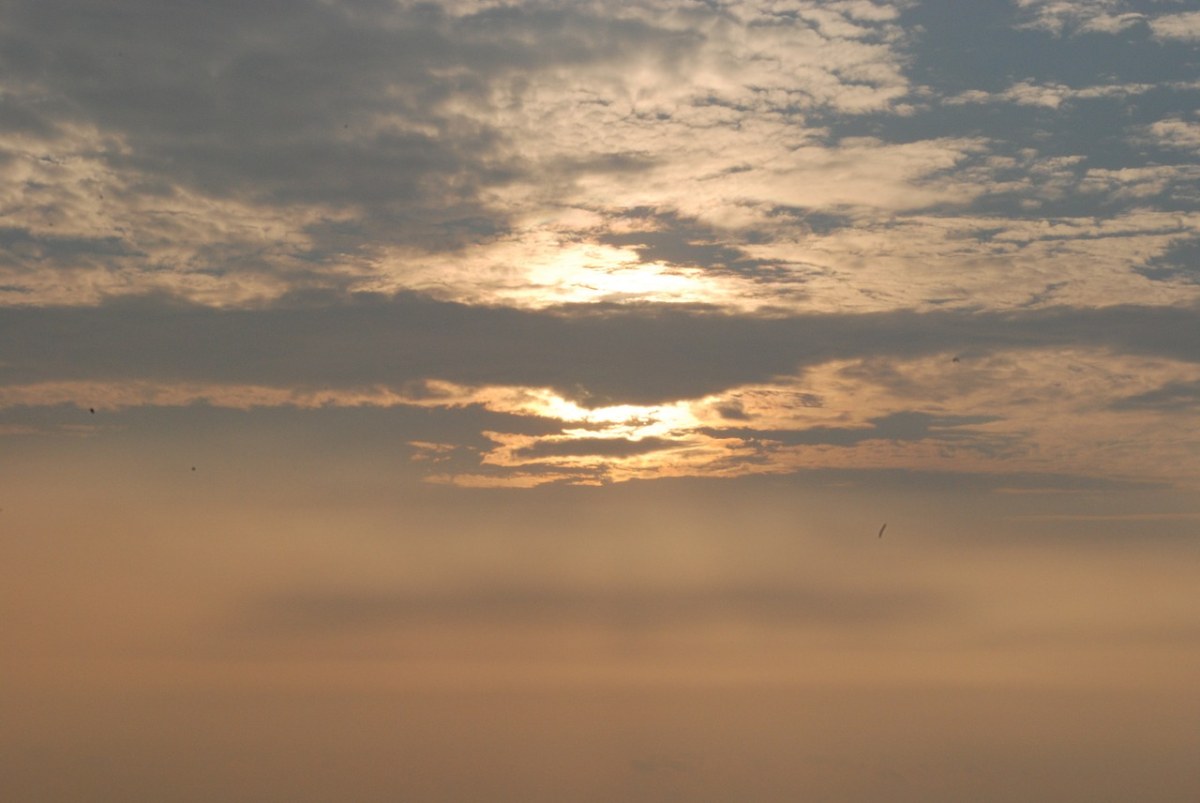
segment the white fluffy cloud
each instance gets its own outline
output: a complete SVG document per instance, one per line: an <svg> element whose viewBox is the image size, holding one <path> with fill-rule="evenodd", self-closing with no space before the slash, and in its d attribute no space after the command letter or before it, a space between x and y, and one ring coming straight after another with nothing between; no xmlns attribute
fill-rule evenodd
<svg viewBox="0 0 1200 803"><path fill-rule="evenodd" d="M1138 11L1130 10L1126 0L1016 0L1016 5L1026 14L1023 27L1045 30L1054 34L1094 32L1116 34L1144 20L1146 15Z"/></svg>
<svg viewBox="0 0 1200 803"><path fill-rule="evenodd" d="M1161 40L1194 40L1200 38L1200 11L1174 11L1182 4L1173 0L1016 0L1016 5L1023 11L1022 27L1047 31L1056 35L1098 33L1116 35L1136 26L1146 26L1154 37Z"/></svg>
<svg viewBox="0 0 1200 803"><path fill-rule="evenodd" d="M1166 40L1187 40L1191 41L1200 40L1200 12L1196 11L1174 14L1166 14L1150 20L1149 24L1154 35L1158 38Z"/></svg>
<svg viewBox="0 0 1200 803"><path fill-rule="evenodd" d="M1161 120L1151 124L1147 128L1147 132L1152 140L1166 147L1185 150L1200 150L1200 122L1186 120L1176 117Z"/></svg>

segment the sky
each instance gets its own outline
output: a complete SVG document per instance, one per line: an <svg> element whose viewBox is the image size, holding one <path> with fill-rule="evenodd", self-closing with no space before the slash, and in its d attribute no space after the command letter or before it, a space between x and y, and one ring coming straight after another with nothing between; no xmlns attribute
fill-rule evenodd
<svg viewBox="0 0 1200 803"><path fill-rule="evenodd" d="M1200 10L1185 0L451 0L6 1L0 4L0 735L0 797L34 801L906 801L1194 801L1200 794L1200 502Z"/></svg>

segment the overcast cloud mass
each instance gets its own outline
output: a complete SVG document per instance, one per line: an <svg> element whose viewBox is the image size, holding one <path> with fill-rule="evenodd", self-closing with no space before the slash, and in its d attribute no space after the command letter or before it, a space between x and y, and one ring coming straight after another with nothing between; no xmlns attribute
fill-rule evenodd
<svg viewBox="0 0 1200 803"><path fill-rule="evenodd" d="M50 545L75 554L91 524L128 544L121 605L199 627L196 643L140 646L210 692L252 686L267 670L178 670L189 662L298 661L291 688L326 688L318 656L413 655L397 644L420 642L420 677L529 678L570 677L682 677L702 646L794 643L744 635L780 627L821 644L878 643L971 646L957 658L881 661L926 688L956 674L1052 685L1096 660L1121 688L1140 687L1092 646L1150 642L1180 670L1165 685L1200 706L1184 668L1200 668L1194 553L1154 552L1139 583L1162 569L1160 596L1129 591L1128 607L1109 609L1117 539L1179 545L1196 536L1200 476L1200 11L1184 0L444 0L204 0L8 0L0 5L0 473L10 566L53 566L54 581L5 592L27 650L67 666L83 619L55 619L43 599L111 597L84 562L67 571ZM625 781L591 779L588 798L564 768L547 781L547 799L612 800L792 800L802 781L748 787L739 765L702 762L750 719L709 743L620 754ZM982 777L898 755L874 787L847 765L810 787L833 799L960 799L1096 800L1082 785L1018 787L1029 757L1006 753ZM1013 548L993 565L930 551L903 583L818 540L798 580L772 564L790 515L809 516L806 532L874 531L899 510L922 522L933 544L976 544L989 532ZM1095 790L1150 787L1135 767L1142 747L1184 757L1197 744L1162 733L1136 750L1083 751ZM1059 545L1096 526L1106 545L1099 553L1048 552L1034 574L1081 565L1079 577L1038 585L1024 551L1039 533ZM469 800L472 790L431 785L360 787L356 799ZM194 548L196 564L230 576L226 590L158 571ZM793 661L809 680L854 677L852 650L823 662ZM165 776L111 787L127 799L183 799ZM1200 781L1171 764L1152 799L1193 799ZM276 799L250 785L196 786L198 799ZM36 769L60 732L47 724L37 743L13 738ZM753 526L717 510L758 511L742 494L784 511ZM1036 644L1051 641L1070 658L1039 675ZM497 799L539 800L519 772ZM546 538L566 521L590 534L567 547ZM705 678L762 677L729 659ZM66 782L48 800L98 799ZM178 470L210 497L164 484ZM13 670L38 689L40 671L22 659ZM113 669L117 688L154 671ZM1038 589L1029 600L1001 604L1009 588ZM1055 639L1082 632L1097 640L1077 649ZM150 548L151 535L186 521L176 536ZM137 614L130 632L170 630ZM731 558L736 532L758 553ZM1010 637L1022 652L989 664ZM318 547L344 531L369 540ZM77 726L78 745L108 725ZM792 665L764 646L756 661Z"/></svg>
<svg viewBox="0 0 1200 803"><path fill-rule="evenodd" d="M1134 479L1155 472L1193 486L1200 478L1195 436L1200 233L1197 17L1175 2L1019 2L951 12L937 3L799 2L257 3L9 3L3 16L0 164L5 176L0 248L3 405L149 405L480 405L555 421L557 432L490 434L494 448L461 454L430 478L495 484L787 471L813 464L931 468L945 452L960 470L1039 469ZM894 439L868 422L886 415L967 416L953 438ZM813 458L803 432L832 425L876 433ZM1170 450L1170 466L1123 453ZM612 448L648 438L653 449Z"/></svg>

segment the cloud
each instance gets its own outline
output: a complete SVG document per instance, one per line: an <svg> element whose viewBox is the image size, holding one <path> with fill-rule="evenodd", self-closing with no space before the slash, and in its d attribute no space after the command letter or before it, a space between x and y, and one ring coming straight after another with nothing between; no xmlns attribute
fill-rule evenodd
<svg viewBox="0 0 1200 803"><path fill-rule="evenodd" d="M286 11L209 6L181 11L133 0L103 9L58 0L14 5L6 11L3 97L11 122L0 138L9 188L8 224L33 250L6 264L3 282L40 303L94 302L105 294L162 288L207 302L242 303L309 287L391 290L418 285L402 266L416 257L447 253L514 231L524 240L532 233L525 219L566 203L586 207L617 184L624 189L598 207L683 202L695 187L662 193L685 169L717 174L730 167L730 146L752 164L788 156L790 144L811 140L804 109L827 108L849 113L888 110L907 93L893 7L874 3L802 4L786 11L739 3L725 10L657 4L397 4L301 2ZM777 203L789 171L755 168L768 186L754 203ZM867 153L809 152L842 173ZM904 165L917 145L881 154L876 166ZM738 207L717 182L706 184L707 196ZM939 160L955 146L934 142L927 157ZM70 242L76 258L44 256ZM431 267L442 273L457 256ZM631 184L650 190L630 197Z"/></svg>
<svg viewBox="0 0 1200 803"><path fill-rule="evenodd" d="M788 444L825 444L847 446L870 440L909 441L932 439L949 443L971 441L970 448L986 449L989 438L986 434L974 432L969 428L972 424L987 424L999 419L985 416L939 416L924 412L906 411L869 419L866 427L838 428L821 426L805 429L771 430L743 428L709 429L707 434L777 441Z"/></svg>
<svg viewBox="0 0 1200 803"><path fill-rule="evenodd" d="M515 456L519 458L532 458L574 456L623 457L648 453L678 446L678 442L665 439L652 437L635 440L623 438L583 438L540 440L530 446L520 448L515 451Z"/></svg>
<svg viewBox="0 0 1200 803"><path fill-rule="evenodd" d="M1112 408L1118 410L1135 410L1146 409L1164 411L1181 411L1192 410L1200 407L1200 382L1173 382L1156 389L1116 400L1112 404Z"/></svg>
<svg viewBox="0 0 1200 803"><path fill-rule="evenodd" d="M1144 21L1147 15L1138 11L1124 10L1133 5L1123 0L1017 0L1017 4L1025 19L1020 23L1021 27L1044 30L1057 36L1064 34L1099 33L1116 34Z"/></svg>
<svg viewBox="0 0 1200 803"><path fill-rule="evenodd" d="M96 304L111 296L163 292L215 307L252 306L298 294L414 291L472 304L542 308L582 302L710 304L738 311L924 308L949 304L1001 307L1048 301L1093 307L1104 297L1154 304L1163 288L1134 269L1165 245L1157 222L1117 247L1002 248L974 231L1015 230L1042 218L1089 220L1169 215L1193 231L1190 166L1146 162L1132 136L1119 153L1096 152L1095 125L1074 117L1033 121L1059 129L1049 148L1036 138L1051 133L978 117L983 102L1004 101L1031 111L1113 106L1156 93L1189 91L1178 72L1110 77L1093 85L1055 70L940 95L918 81L920 7L909 3L732 3L717 7L662 2L389 4L301 2L287 13L214 7L172 11L133 1L99 10L56 1L14 5L5 16L4 130L0 130L0 195L8 211L0 261L0 299L13 304ZM1129 126L1182 150L1187 124L1135 120ZM1023 13L1084 14L1083 6L1025 4ZM1045 278L1043 262L1050 250L1064 276Z"/></svg>
<svg viewBox="0 0 1200 803"><path fill-rule="evenodd" d="M1082 193L1102 192L1114 199L1141 199L1160 195L1178 185L1191 183L1200 177L1200 165L1173 165L1135 168L1105 169L1089 169L1078 186Z"/></svg>
<svg viewBox="0 0 1200 803"><path fill-rule="evenodd" d="M1047 31L1057 36L1095 33L1118 35L1133 27L1147 26L1154 38L1161 40L1194 40L1200 38L1200 12L1161 13L1170 3L1129 0L1017 0L1017 6L1022 12L1021 27Z"/></svg>
<svg viewBox="0 0 1200 803"><path fill-rule="evenodd" d="M434 379L470 385L490 383L554 388L587 402L651 403L698 396L836 359L868 355L900 358L974 348L1029 348L1080 344L1191 361L1200 360L1200 328L1194 308L1115 307L1093 310L1054 308L1024 313L915 313L903 311L857 315L817 314L781 318L725 315L711 310L666 305L627 308L586 305L542 312L476 307L401 294L393 298L363 297L331 306L284 306L255 310L220 310L153 299L115 301L98 308L8 309L0 320L0 360L5 384L81 379L207 381L353 388Z"/></svg>
<svg viewBox="0 0 1200 803"><path fill-rule="evenodd" d="M1200 150L1200 123L1187 121L1177 117L1163 119L1147 126L1147 134L1155 141L1162 146L1184 150Z"/></svg>
<svg viewBox="0 0 1200 803"><path fill-rule="evenodd" d="M1005 102L1021 105L1058 109L1063 103L1074 100L1090 100L1110 98L1122 99L1158 90L1159 85L1144 83L1118 84L1103 84L1076 88L1063 84L1050 84L1020 81L1000 92L992 93L976 90L970 90L945 99L941 102L951 105L974 103Z"/></svg>
<svg viewBox="0 0 1200 803"><path fill-rule="evenodd" d="M1144 275L1156 281L1200 283L1200 238L1182 238L1172 242L1168 248L1147 260L1138 270Z"/></svg>
<svg viewBox="0 0 1200 803"><path fill-rule="evenodd" d="M1150 28L1156 38L1167 40L1182 40L1189 41L1200 40L1200 12L1193 11L1174 14L1169 14L1158 16L1150 21Z"/></svg>
<svg viewBox="0 0 1200 803"><path fill-rule="evenodd" d="M779 317L737 316L702 308L585 305L540 311L474 307L411 296L361 298L335 305L226 310L148 300L112 302L103 308L11 309L0 321L0 402L9 405L80 404L78 393L109 407L205 403L244 409L257 407L482 410L506 416L493 424L474 414L447 439L411 431L404 439L443 444L443 452L417 451L440 477L458 482L591 482L684 475L778 473L830 465L866 467L954 467L966 471L1052 471L1155 478L1166 464L1134 446L1154 442L1160 455L1187 447L1168 435L1172 422L1152 417L1132 423L1107 405L1131 394L1131 375L1144 390L1200 378L1197 312L1192 308L1116 307L1094 310L1048 308L1015 312L903 312ZM1179 454L1175 476L1190 477L1192 459ZM1099 463L1096 449L1108 439L1110 446Z"/></svg>
<svg viewBox="0 0 1200 803"><path fill-rule="evenodd" d="M54 0L10 4L3 13L0 64L0 190L0 405L17 412L96 399L115 411L189 406L244 410L370 409L399 416L434 410L472 422L444 438L406 432L416 458L451 481L598 481L646 476L796 471L818 465L931 468L959 460L965 470L1078 471L1107 440L1122 444L1097 472L1124 476L1143 467L1128 439L1165 443L1161 416L1112 404L1195 378L1197 284L1189 249L1199 235L1192 119L1162 112L1184 107L1198 85L1176 57L1188 17L1158 4L1032 0L956 12L953 31L935 6L908 2L474 2L298 2L287 9L212 5L176 10L142 0L105 5Z"/></svg>

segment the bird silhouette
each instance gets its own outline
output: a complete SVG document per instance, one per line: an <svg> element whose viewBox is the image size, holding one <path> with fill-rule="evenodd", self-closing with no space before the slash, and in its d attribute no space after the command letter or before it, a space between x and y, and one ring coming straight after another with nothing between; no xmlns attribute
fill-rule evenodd
<svg viewBox="0 0 1200 803"><path fill-rule="evenodd" d="M878 538L882 538L884 532L887 526L887 525L886 521L880 528L877 536Z"/></svg>

